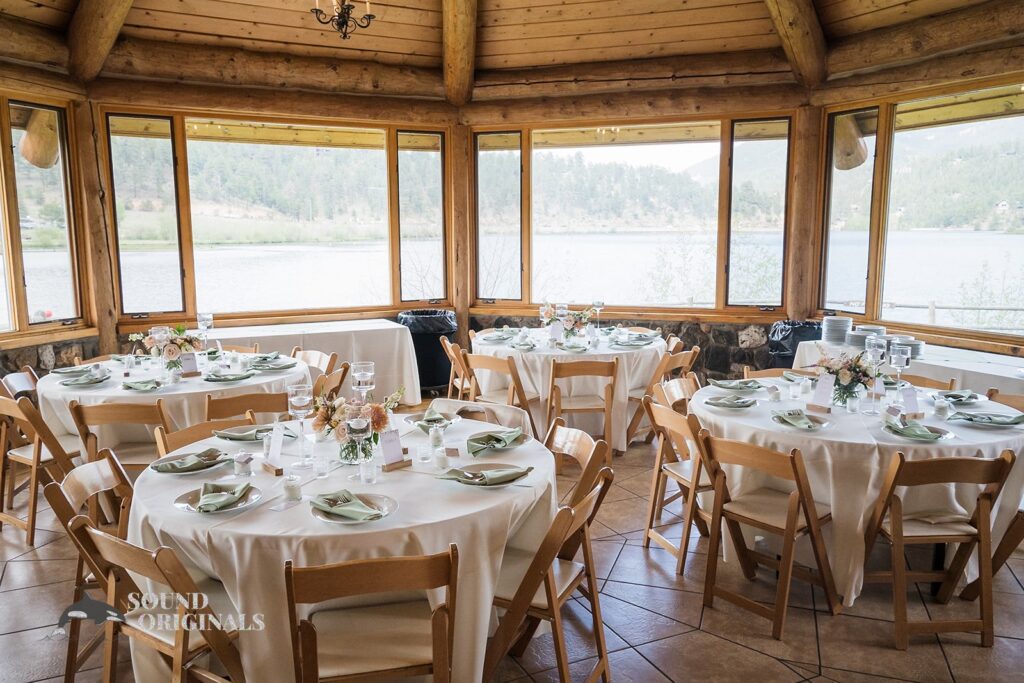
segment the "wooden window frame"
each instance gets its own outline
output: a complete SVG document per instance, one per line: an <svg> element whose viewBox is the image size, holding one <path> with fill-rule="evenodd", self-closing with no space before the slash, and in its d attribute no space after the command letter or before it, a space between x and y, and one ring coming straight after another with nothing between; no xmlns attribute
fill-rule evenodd
<svg viewBox="0 0 1024 683"><path fill-rule="evenodd" d="M474 185L470 189L471 206L469 213L471 223L470 232L470 289L473 305L479 304L502 307L522 305L529 300L529 256L530 240L528 236L528 229L531 225L527 214L531 207L527 195L526 189L530 167L527 157L529 144L526 140L527 133L521 128L498 127L490 128L472 129L470 133L471 147L471 168L468 176ZM479 291L479 182L478 169L479 137L497 134L518 135L520 160L519 176L520 186L520 297L516 299L502 299L491 297L481 297Z"/></svg>
<svg viewBox="0 0 1024 683"><path fill-rule="evenodd" d="M451 220L450 214L451 204L448 190L451 180L451 170L447 151L448 139L446 132L434 129L409 127L400 127L389 130L389 139L394 138L394 154L389 153L389 186L390 186L392 167L394 176L394 191L389 190L389 207L393 205L391 222L394 227L394 233L391 238L392 246L392 262L398 266L392 269L395 279L393 283L394 301L396 305L418 304L427 306L450 305L452 284L453 277L450 268L452 260L449 248L449 239ZM401 285L401 243L400 178L398 155L401 150L398 145L398 137L403 134L437 135L440 143L442 215L442 296L423 299L403 299Z"/></svg>

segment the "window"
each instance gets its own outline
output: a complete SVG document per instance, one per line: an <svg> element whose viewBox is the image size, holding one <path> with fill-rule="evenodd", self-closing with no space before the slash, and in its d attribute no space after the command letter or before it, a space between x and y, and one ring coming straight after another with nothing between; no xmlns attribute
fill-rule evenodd
<svg viewBox="0 0 1024 683"><path fill-rule="evenodd" d="M1024 334L1024 112L1024 90L1018 85L904 103L896 106L886 227L881 319L926 324L1004 334Z"/></svg>
<svg viewBox="0 0 1024 683"><path fill-rule="evenodd" d="M598 299L610 305L648 305L714 308L716 299L720 125L719 121L679 125L590 128L534 131L532 141L532 186L531 283L533 300L585 304Z"/></svg>
<svg viewBox="0 0 1024 683"><path fill-rule="evenodd" d="M854 112L832 114L829 119L829 145L827 173L826 220L827 231L824 268L824 308L864 314L869 261L871 210L874 187L875 142L878 116L878 108Z"/></svg>
<svg viewBox="0 0 1024 683"><path fill-rule="evenodd" d="M16 207L18 243L22 257L26 316L29 325L78 318L77 279L66 165L66 140L64 115L61 110L27 104L11 102L9 106L14 164L13 178L16 191Z"/></svg>
<svg viewBox="0 0 1024 683"><path fill-rule="evenodd" d="M314 309L390 305L392 300L389 249L389 221L385 131L381 130L218 120L186 119L187 151L197 310L215 313Z"/></svg>
<svg viewBox="0 0 1024 683"><path fill-rule="evenodd" d="M496 133L477 135L477 297L485 299L510 299L517 300L522 298L522 238L521 137L520 133Z"/></svg>
<svg viewBox="0 0 1024 683"><path fill-rule="evenodd" d="M109 116L108 122L114 202L114 217L117 233L122 312L126 314L184 311L175 178L174 154L170 119L160 118Z"/></svg>
<svg viewBox="0 0 1024 683"><path fill-rule="evenodd" d="M442 135L432 133L403 133L397 134L400 243L401 297L402 301L437 299L445 299L444 197Z"/></svg>
<svg viewBox="0 0 1024 683"><path fill-rule="evenodd" d="M728 287L728 304L735 305L782 306L789 136L789 120L776 120L735 122L733 126Z"/></svg>

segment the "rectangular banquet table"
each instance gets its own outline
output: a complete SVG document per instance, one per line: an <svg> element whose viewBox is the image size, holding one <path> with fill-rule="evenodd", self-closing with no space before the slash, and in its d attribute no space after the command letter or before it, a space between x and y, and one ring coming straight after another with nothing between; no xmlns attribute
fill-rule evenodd
<svg viewBox="0 0 1024 683"><path fill-rule="evenodd" d="M337 352L340 362L373 361L375 365L377 390L373 393L381 398L403 385L406 391L403 403L411 406L420 402L420 387L417 362L410 332L405 326L385 319L362 320L297 323L219 328L209 330L208 339L226 344L251 346L259 342L261 352L277 351L284 354L289 354L294 346L322 351L326 353ZM350 393L350 380L346 380L344 394Z"/></svg>
<svg viewBox="0 0 1024 683"><path fill-rule="evenodd" d="M961 387L983 393L990 388L995 388L1005 393L1024 394L1024 358L949 347L926 345L920 358L912 359L906 372L939 380L958 379ZM837 355L841 353L856 353L861 350L849 345L840 345L817 341L807 341L799 343L794 359L794 369L814 365L822 355L819 345L830 355Z"/></svg>

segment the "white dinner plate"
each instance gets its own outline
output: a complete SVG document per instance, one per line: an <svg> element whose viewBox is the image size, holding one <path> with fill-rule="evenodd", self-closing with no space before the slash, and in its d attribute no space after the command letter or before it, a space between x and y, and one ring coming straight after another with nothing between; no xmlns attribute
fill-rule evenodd
<svg viewBox="0 0 1024 683"><path fill-rule="evenodd" d="M151 463L150 468L158 474L168 474L178 476L187 476L208 473L233 462L230 458L206 468L198 470L182 472L163 472L153 469L155 465L171 462L187 457L191 454L184 455L172 455L157 459Z"/></svg>
<svg viewBox="0 0 1024 683"><path fill-rule="evenodd" d="M364 504L381 512L381 518L370 520L355 520L331 514L310 505L311 513L315 518L328 523L347 525L355 525L378 521L388 516L397 510L399 505L396 500L386 495L378 494L359 493L354 495Z"/></svg>
<svg viewBox="0 0 1024 683"><path fill-rule="evenodd" d="M817 426L813 429L807 430L796 427L788 423L779 416L772 415L771 420L775 423L798 432L807 433L816 432L831 426L832 422L824 418L815 415L807 414L806 417Z"/></svg>
<svg viewBox="0 0 1024 683"><path fill-rule="evenodd" d="M442 427L443 430L462 420L460 415L451 415L444 413L440 413L448 422L447 424L439 423ZM421 420L426 413L422 412L405 415L404 420L408 424L419 427L415 424Z"/></svg>
<svg viewBox="0 0 1024 683"><path fill-rule="evenodd" d="M229 506L212 512L200 513L196 507L201 496L201 488L195 489L182 494L174 502L175 507L190 512L198 514L216 514L239 511L250 507L259 502L262 498L262 491L257 487L251 486L243 498Z"/></svg>
<svg viewBox="0 0 1024 683"><path fill-rule="evenodd" d="M928 425L922 425L928 430L934 433L940 434L939 442L955 438L955 435L952 431L941 428ZM897 433L891 430L889 425L884 425L883 429L886 433L892 436L903 440L909 442L927 444L933 441L924 441L904 436Z"/></svg>
<svg viewBox="0 0 1024 683"><path fill-rule="evenodd" d="M513 468L520 466L506 463L477 463L458 468L466 472L475 473L491 470ZM458 483L475 488L484 489L502 489L516 484L526 478L527 475L510 482L489 486L482 486L469 484L455 479Z"/></svg>

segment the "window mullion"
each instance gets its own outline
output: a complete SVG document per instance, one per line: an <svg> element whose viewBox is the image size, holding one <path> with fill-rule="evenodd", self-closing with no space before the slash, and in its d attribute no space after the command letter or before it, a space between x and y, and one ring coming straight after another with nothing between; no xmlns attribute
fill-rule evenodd
<svg viewBox="0 0 1024 683"><path fill-rule="evenodd" d="M195 256L192 229L192 216L190 199L186 133L184 116L179 114L172 117L172 144L174 159L174 166L179 233L179 248L185 317L189 320L195 320L197 312L197 299L195 273Z"/></svg>
<svg viewBox="0 0 1024 683"><path fill-rule="evenodd" d="M865 306L865 317L871 320L881 319L882 281L884 274L884 262L886 218L889 190L889 175L891 160L894 109L891 104L881 104L878 111L878 122L876 136L876 152L873 171L874 175L869 238L869 257Z"/></svg>
<svg viewBox="0 0 1024 683"><path fill-rule="evenodd" d="M8 98L0 98L0 145L2 149L0 160L4 169L3 178L5 202L5 216L8 262L8 284L12 313L11 326L18 331L28 330L27 293L22 256L19 209L18 205L14 166L13 134L10 113L10 106Z"/></svg>

